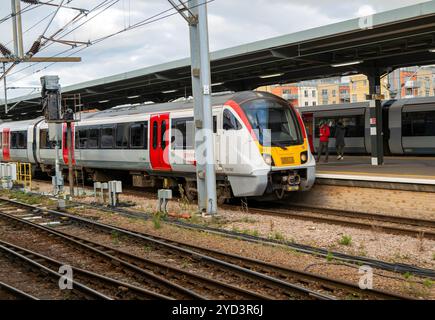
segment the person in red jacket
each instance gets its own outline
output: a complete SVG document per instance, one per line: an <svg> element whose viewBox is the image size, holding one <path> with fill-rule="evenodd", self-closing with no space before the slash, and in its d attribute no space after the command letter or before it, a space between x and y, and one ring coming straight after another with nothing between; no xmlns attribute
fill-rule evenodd
<svg viewBox="0 0 435 320"><path fill-rule="evenodd" d="M326 155L325 160L326 164L328 162L328 158L329 152L328 150L330 133L330 129L327 123L328 122L323 121L320 126L320 140L319 147L317 153L317 161L318 163L324 150Z"/></svg>

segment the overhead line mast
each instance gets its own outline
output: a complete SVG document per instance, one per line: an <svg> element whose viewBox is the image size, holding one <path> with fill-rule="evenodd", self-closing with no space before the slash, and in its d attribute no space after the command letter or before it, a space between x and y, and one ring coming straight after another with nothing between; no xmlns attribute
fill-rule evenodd
<svg viewBox="0 0 435 320"><path fill-rule="evenodd" d="M205 212L209 215L215 215L217 211L216 178L214 159L213 123L212 118L211 93L211 80L208 31L207 12L207 0L192 0L185 2L172 0L168 0L171 4L187 22L189 26L190 32L191 65L192 83L192 87L194 102L195 144L195 160L196 158L198 204L200 212Z"/></svg>

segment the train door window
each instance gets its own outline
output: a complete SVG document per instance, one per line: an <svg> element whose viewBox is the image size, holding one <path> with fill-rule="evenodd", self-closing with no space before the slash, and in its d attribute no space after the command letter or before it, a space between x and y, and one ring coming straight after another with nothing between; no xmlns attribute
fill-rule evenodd
<svg viewBox="0 0 435 320"><path fill-rule="evenodd" d="M130 125L130 144L131 148L138 149L147 149L147 133L146 135L147 127L147 123L134 123Z"/></svg>
<svg viewBox="0 0 435 320"><path fill-rule="evenodd" d="M88 140L87 136L87 132L86 128L82 127L83 128L78 129L78 134L79 148L82 149L86 149L87 147L87 140Z"/></svg>
<svg viewBox="0 0 435 320"><path fill-rule="evenodd" d="M116 130L116 147L119 148L125 149L128 148L129 130L129 125L126 123L122 124L118 124Z"/></svg>
<svg viewBox="0 0 435 320"><path fill-rule="evenodd" d="M194 120L192 116L188 118L180 118L172 120L172 134L171 141L173 141L172 148L182 150L194 149Z"/></svg>
<svg viewBox="0 0 435 320"><path fill-rule="evenodd" d="M164 150L166 147L166 142L165 138L167 128L166 127L167 123L166 120L163 120L161 123L161 148Z"/></svg>
<svg viewBox="0 0 435 320"><path fill-rule="evenodd" d="M234 115L230 110L226 109L225 109L223 113L223 129L226 130L240 130L242 127Z"/></svg>
<svg viewBox="0 0 435 320"><path fill-rule="evenodd" d="M48 129L41 129L40 132L40 139L39 143L40 145L40 149L50 149L50 143L49 138Z"/></svg>
<svg viewBox="0 0 435 320"><path fill-rule="evenodd" d="M100 129L98 128L93 127L88 129L88 144L87 148L90 149L97 149L100 145Z"/></svg>
<svg viewBox="0 0 435 320"><path fill-rule="evenodd" d="M153 142L152 140L153 149L156 149L157 147L158 135L157 137L158 133L158 126L157 121L154 121L153 124Z"/></svg>
<svg viewBox="0 0 435 320"><path fill-rule="evenodd" d="M213 133L217 133L217 116L213 116Z"/></svg>
<svg viewBox="0 0 435 320"><path fill-rule="evenodd" d="M112 149L114 144L114 130L113 126L107 127L103 126L100 131L101 135L101 148L106 149Z"/></svg>

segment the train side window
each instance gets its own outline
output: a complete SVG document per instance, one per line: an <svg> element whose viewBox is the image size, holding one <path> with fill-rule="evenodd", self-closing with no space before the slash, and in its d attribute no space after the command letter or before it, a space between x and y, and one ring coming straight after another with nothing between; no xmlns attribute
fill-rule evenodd
<svg viewBox="0 0 435 320"><path fill-rule="evenodd" d="M112 149L114 144L114 129L111 125L110 127L102 127L100 131L101 135L100 140L101 138L101 148L106 149Z"/></svg>
<svg viewBox="0 0 435 320"><path fill-rule="evenodd" d="M239 130L243 127L241 125L234 115L230 110L226 109L225 109L223 113L223 129L226 130Z"/></svg>
<svg viewBox="0 0 435 320"><path fill-rule="evenodd" d="M40 149L50 149L50 143L49 138L48 129L41 129L40 132Z"/></svg>
<svg viewBox="0 0 435 320"><path fill-rule="evenodd" d="M118 124L116 130L116 147L119 148L125 149L128 148L129 130L129 125L126 123L122 123L124 124Z"/></svg>
<svg viewBox="0 0 435 320"><path fill-rule="evenodd" d="M172 134L171 141L173 141L172 148L180 150L187 150L194 149L194 120L192 116L188 118L180 118L172 120Z"/></svg>
<svg viewBox="0 0 435 320"><path fill-rule="evenodd" d="M356 115L358 116L336 117L331 117L315 118L315 137L319 139L320 128L320 124L322 121L327 122L330 127L330 137L333 138L335 137L335 130L337 122L340 121L344 124L345 128L345 138L360 138L365 136L365 121L363 115Z"/></svg>
<svg viewBox="0 0 435 320"><path fill-rule="evenodd" d="M158 125L156 121L154 121L153 124L153 139L152 143L153 149L156 149L157 147L158 136L157 138L158 131Z"/></svg>
<svg viewBox="0 0 435 320"><path fill-rule="evenodd" d="M17 133L15 132L10 132L10 149L17 149Z"/></svg>
<svg viewBox="0 0 435 320"><path fill-rule="evenodd" d="M420 112L406 112L402 113L402 136L406 137L421 136L435 136L435 111L424 111Z"/></svg>
<svg viewBox="0 0 435 320"><path fill-rule="evenodd" d="M130 125L130 147L136 149L147 149L146 136L147 125L143 123L134 123Z"/></svg>
<svg viewBox="0 0 435 320"><path fill-rule="evenodd" d="M99 147L99 137L100 133L99 132L99 128L98 128L93 127L88 129L88 133L87 148L92 149L100 148Z"/></svg>
<svg viewBox="0 0 435 320"><path fill-rule="evenodd" d="M16 132L11 132L11 144L10 148L13 149L23 149L27 148L27 131L14 131Z"/></svg>
<svg viewBox="0 0 435 320"><path fill-rule="evenodd" d="M78 129L78 133L79 149L86 149L87 147L87 140L88 140L87 136L87 132L86 128L82 127L83 128Z"/></svg>
<svg viewBox="0 0 435 320"><path fill-rule="evenodd" d="M167 129L167 124L166 120L163 120L161 123L161 148L164 150L166 147L166 142L165 137Z"/></svg>

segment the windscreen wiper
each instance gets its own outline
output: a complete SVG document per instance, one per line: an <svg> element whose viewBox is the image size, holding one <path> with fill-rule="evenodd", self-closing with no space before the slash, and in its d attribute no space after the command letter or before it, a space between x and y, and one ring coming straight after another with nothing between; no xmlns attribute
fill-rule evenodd
<svg viewBox="0 0 435 320"><path fill-rule="evenodd" d="M281 144L277 142L273 142L271 143L273 146L277 146L284 150L287 150L287 147L282 144Z"/></svg>

